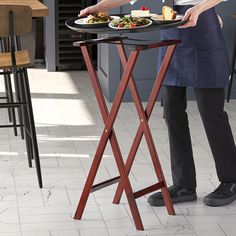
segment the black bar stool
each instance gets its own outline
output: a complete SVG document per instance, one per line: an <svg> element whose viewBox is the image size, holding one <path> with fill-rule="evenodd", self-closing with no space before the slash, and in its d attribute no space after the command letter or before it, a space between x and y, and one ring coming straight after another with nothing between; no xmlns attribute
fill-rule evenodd
<svg viewBox="0 0 236 236"><path fill-rule="evenodd" d="M7 47L10 51L0 53L0 71L1 69L0 75L4 75L8 82L11 80L11 75L13 75L17 94L16 95L16 101L13 100L5 103L0 103L0 108L9 108L13 109L17 108L19 113L19 124L4 125L0 125L0 128L19 127L24 129L24 133L26 145L29 167L32 167L32 159L34 159L38 178L39 187L42 188L42 180L40 163L36 132L30 90L28 78L27 67L30 66L30 62L29 55L27 50L20 50L20 45L19 36L30 32L32 28L32 13L31 8L27 6L7 5L0 5L0 37L5 38L9 38L9 44Z"/></svg>
<svg viewBox="0 0 236 236"><path fill-rule="evenodd" d="M234 46L232 58L231 65L231 71L230 80L228 88L227 98L227 102L229 102L231 93L232 87L234 76L234 75L236 72L236 67L235 69L236 61L236 34L235 32L234 42ZM233 16L236 20L236 14L235 14Z"/></svg>
<svg viewBox="0 0 236 236"><path fill-rule="evenodd" d="M13 102L13 93L11 81L9 77L10 76L9 74L5 74L4 77L5 95L5 96L0 97L0 99L4 99L9 103ZM7 49L7 45L9 45L9 38L0 38L0 52L3 53L8 51ZM16 122L16 118L15 109L13 108L8 108L8 114L9 122L12 122L15 126ZM17 127L13 127L15 136L17 136Z"/></svg>

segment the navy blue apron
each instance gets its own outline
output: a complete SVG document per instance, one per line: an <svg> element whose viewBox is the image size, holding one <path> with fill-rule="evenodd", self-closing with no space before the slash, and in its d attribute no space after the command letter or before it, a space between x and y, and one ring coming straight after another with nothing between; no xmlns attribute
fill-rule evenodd
<svg viewBox="0 0 236 236"><path fill-rule="evenodd" d="M179 39L183 42L178 46L174 55L165 79L164 85L173 86L182 86L187 87L189 86L199 88L221 88L226 86L229 80L229 65L228 56L225 48L225 44L223 36L214 7L200 14L198 21L197 26L184 29L175 28L161 31L161 40L175 39ZM175 10L180 14L184 14L191 6L174 6ZM162 48L159 54L159 67L166 49Z"/></svg>

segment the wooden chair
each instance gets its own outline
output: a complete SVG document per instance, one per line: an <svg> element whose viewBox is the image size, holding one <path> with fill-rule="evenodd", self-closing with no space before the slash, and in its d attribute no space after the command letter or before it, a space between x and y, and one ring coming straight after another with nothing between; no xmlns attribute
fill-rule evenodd
<svg viewBox="0 0 236 236"><path fill-rule="evenodd" d="M17 108L20 113L19 118L22 117L22 121L19 120L19 124L5 125L0 125L0 128L13 127L21 127L24 129L24 133L28 157L29 167L32 167L32 159L34 159L36 167L39 185L42 189L42 180L38 147L37 140L36 131L33 113L30 90L28 78L27 68L30 64L30 58L27 50L21 50L20 40L20 36L31 31L32 27L32 15L31 8L27 6L8 5L0 4L0 37L9 39L8 52L4 52L0 53L0 70L3 70L0 74L7 75L7 80L11 79L10 75L13 75L16 87L16 101L13 101L5 103L0 103L0 108Z"/></svg>

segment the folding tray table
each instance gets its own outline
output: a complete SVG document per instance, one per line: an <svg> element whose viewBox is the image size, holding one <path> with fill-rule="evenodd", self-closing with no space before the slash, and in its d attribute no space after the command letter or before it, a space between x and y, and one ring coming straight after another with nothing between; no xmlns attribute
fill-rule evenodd
<svg viewBox="0 0 236 236"><path fill-rule="evenodd" d="M128 202L134 221L137 230L144 230L143 224L140 215L135 199L136 199L148 193L161 189L168 214L175 215L175 213L158 156L151 132L148 122L150 118L164 79L175 50L181 40L175 39L166 41L154 42L139 40L134 40L124 36L127 33L137 33L150 31L160 29L166 29L176 27L186 22L177 22L165 24L154 23L147 28L121 30L123 36L112 36L105 38L101 38L77 42L73 43L75 47L80 47L83 55L97 100L103 120L105 126L103 131L84 187L74 218L81 219L90 193L94 192L103 188L119 182L113 201L114 204L119 204L124 189ZM111 108L109 112L106 104L96 71L89 54L89 47L101 43L115 44L117 48L124 71ZM167 47L165 55L151 92L146 108L142 105L135 81L132 75L135 64L140 53L142 51L162 47ZM140 120L140 124L130 150L126 163L124 161L113 126L117 116L125 92L127 87L129 87ZM157 183L134 193L128 176L130 171L143 135L146 139L154 168L158 181ZM110 179L95 185L93 185L104 151L109 139L120 176ZM92 28L82 27L74 23L77 18L72 18L66 22L67 27L77 32L98 34L100 33L117 35L118 31L107 27L109 26ZM129 47L130 53L128 58L125 51L125 46Z"/></svg>

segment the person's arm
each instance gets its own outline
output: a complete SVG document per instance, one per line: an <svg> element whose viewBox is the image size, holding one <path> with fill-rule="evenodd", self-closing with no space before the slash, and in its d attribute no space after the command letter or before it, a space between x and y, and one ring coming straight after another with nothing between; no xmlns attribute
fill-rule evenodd
<svg viewBox="0 0 236 236"><path fill-rule="evenodd" d="M209 9L215 6L224 0L203 0L203 1L191 8L187 10L183 18L183 20L187 20L189 21L185 24L179 27L180 28L182 28L193 27L197 25L198 18L200 14Z"/></svg>
<svg viewBox="0 0 236 236"><path fill-rule="evenodd" d="M132 1L130 0L104 0L102 1L101 1L95 5L88 7L84 9L80 12L80 16L83 16L91 14L98 12L101 12L109 10L113 8L115 8L128 3Z"/></svg>

